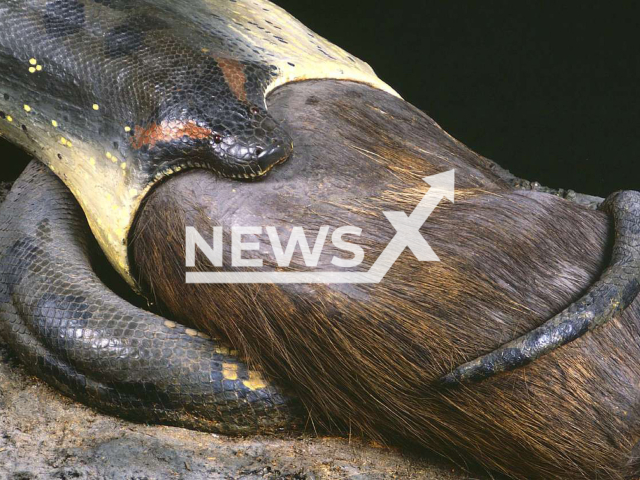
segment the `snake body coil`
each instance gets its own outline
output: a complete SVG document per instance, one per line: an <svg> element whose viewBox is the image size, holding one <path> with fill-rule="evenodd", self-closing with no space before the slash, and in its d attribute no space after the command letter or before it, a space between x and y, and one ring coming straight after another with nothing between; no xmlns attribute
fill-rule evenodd
<svg viewBox="0 0 640 480"><path fill-rule="evenodd" d="M110 291L92 271L91 254L97 248L76 201L65 187L45 166L33 161L15 184L0 210L0 335L34 373L65 393L94 407L134 420L169 424L230 434L270 431L292 426L296 420L291 402L235 358L228 348L198 333L133 306Z"/></svg>

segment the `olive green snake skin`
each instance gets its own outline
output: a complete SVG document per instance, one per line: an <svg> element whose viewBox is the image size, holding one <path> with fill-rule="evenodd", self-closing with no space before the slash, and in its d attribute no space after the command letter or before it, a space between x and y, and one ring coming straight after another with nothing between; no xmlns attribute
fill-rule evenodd
<svg viewBox="0 0 640 480"><path fill-rule="evenodd" d="M0 336L32 372L68 395L96 408L138 421L161 423L229 434L276 431L285 427L291 428L297 419L293 404L240 362L224 347L198 333L133 306L110 291L94 273L91 264L91 254L97 247L78 204L65 186L41 163L33 161L15 184L0 210Z"/></svg>

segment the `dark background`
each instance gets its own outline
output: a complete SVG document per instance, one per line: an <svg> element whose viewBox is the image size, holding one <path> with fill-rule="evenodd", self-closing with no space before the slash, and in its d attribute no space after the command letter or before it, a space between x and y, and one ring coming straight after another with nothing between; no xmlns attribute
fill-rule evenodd
<svg viewBox="0 0 640 480"><path fill-rule="evenodd" d="M615 190L626 188L640 189L640 11L630 2L505 1L441 0L436 1L274 0L313 30L371 64L379 76L393 87L408 101L423 110L452 135L479 153L494 160L517 175L547 185L605 196Z"/></svg>
<svg viewBox="0 0 640 480"><path fill-rule="evenodd" d="M552 2L445 0L432 1L294 0L275 0L309 27L372 65L380 77L397 90L407 100L426 112L451 134L479 153L494 160L517 175L550 186L567 188L603 196L622 188L640 189L640 65L640 16L630 1L616 7L607 2ZM11 177L20 169L16 153L6 144L0 144L0 158L4 167L0 176Z"/></svg>

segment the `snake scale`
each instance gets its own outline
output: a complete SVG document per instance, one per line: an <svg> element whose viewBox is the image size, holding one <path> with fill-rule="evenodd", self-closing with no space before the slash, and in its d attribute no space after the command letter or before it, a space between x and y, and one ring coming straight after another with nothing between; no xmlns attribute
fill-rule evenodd
<svg viewBox="0 0 640 480"><path fill-rule="evenodd" d="M297 405L236 359L228 349L199 333L132 306L111 292L92 272L93 237L119 273L134 287L127 252L129 232L138 208L148 191L164 178L187 168L206 168L233 178L253 180L288 158L294 146L289 135L267 112L265 97L271 89L290 81L329 78L362 82L395 95L366 64L311 32L281 9L263 0L0 0L0 133L41 160L28 166L0 210L0 334L21 359L41 377L64 392L88 404L130 418L227 433L271 431L293 426L299 418ZM448 384L480 379L522 365L606 322L634 300L640 289L639 195L632 191L611 197L604 206L616 219L617 238L612 265L583 299L535 331L453 372L443 380Z"/></svg>
<svg viewBox="0 0 640 480"><path fill-rule="evenodd" d="M200 334L133 306L108 289L93 271L90 258L96 244L76 201L65 186L41 164L32 162L18 180L1 208L2 227L0 231L0 334L22 361L37 375L63 392L91 406L138 421L162 423L231 434L277 430L294 422L293 408L287 400L236 359L227 348Z"/></svg>

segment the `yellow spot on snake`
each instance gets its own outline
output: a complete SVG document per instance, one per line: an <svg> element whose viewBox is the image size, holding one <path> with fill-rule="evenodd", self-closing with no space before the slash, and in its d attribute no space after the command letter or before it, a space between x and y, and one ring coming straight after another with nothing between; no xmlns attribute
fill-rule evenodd
<svg viewBox="0 0 640 480"><path fill-rule="evenodd" d="M106 152L106 156L108 159L112 159L112 154L110 152Z"/></svg>
<svg viewBox="0 0 640 480"><path fill-rule="evenodd" d="M187 328L185 331L186 334L190 336L197 336L198 332L197 331L193 329Z"/></svg>
<svg viewBox="0 0 640 480"><path fill-rule="evenodd" d="M92 110L98 111L100 107L99 106L98 104L93 104L92 108L94 109Z"/></svg>
<svg viewBox="0 0 640 480"><path fill-rule="evenodd" d="M132 188L132 189L129 190L129 194L133 197L135 197L138 193L138 191L137 190Z"/></svg>
<svg viewBox="0 0 640 480"><path fill-rule="evenodd" d="M9 122L13 122L13 119L9 114L6 118L7 121Z"/></svg>
<svg viewBox="0 0 640 480"><path fill-rule="evenodd" d="M36 72L36 68L34 67L29 67L29 71L30 73L34 73Z"/></svg>
<svg viewBox="0 0 640 480"><path fill-rule="evenodd" d="M249 380L244 380L243 382L244 386L252 390L260 389L264 388L268 385L258 372L254 371L249 371Z"/></svg>
<svg viewBox="0 0 640 480"><path fill-rule="evenodd" d="M124 127L125 132L129 132L131 131L131 127L127 126Z"/></svg>
<svg viewBox="0 0 640 480"><path fill-rule="evenodd" d="M202 332L198 332L198 337L209 340L212 338L210 336Z"/></svg>
<svg viewBox="0 0 640 480"><path fill-rule="evenodd" d="M29 105L25 104L23 107L25 111L29 112L31 111L31 107Z"/></svg>
<svg viewBox="0 0 640 480"><path fill-rule="evenodd" d="M31 58L29 61L30 64L34 66L37 65L37 60L35 58Z"/></svg>
<svg viewBox="0 0 640 480"><path fill-rule="evenodd" d="M93 166L95 166L96 160L95 162L95 158L91 157L90 159L89 157L89 163Z"/></svg>
<svg viewBox="0 0 640 480"><path fill-rule="evenodd" d="M65 137L61 137L60 139L60 143L63 145L67 145L67 141Z"/></svg>
<svg viewBox="0 0 640 480"><path fill-rule="evenodd" d="M37 65L36 68L37 71L41 71L43 69L42 65Z"/></svg>
<svg viewBox="0 0 640 480"><path fill-rule="evenodd" d="M223 363L223 377L228 380L237 380L237 365L233 364L227 364Z"/></svg>
<svg viewBox="0 0 640 480"><path fill-rule="evenodd" d="M167 321L164 322L164 325L169 328L176 328L177 324L175 322L167 320Z"/></svg>
<svg viewBox="0 0 640 480"><path fill-rule="evenodd" d="M56 120L52 120L52 122L51 122L54 128L55 126L57 129L58 125L58 122Z"/></svg>
<svg viewBox="0 0 640 480"><path fill-rule="evenodd" d="M223 355L227 355L229 354L229 350L227 347L219 346L221 347L216 347L214 351L215 351L216 354Z"/></svg>
<svg viewBox="0 0 640 480"><path fill-rule="evenodd" d="M127 165L126 162L122 162L124 163L121 163L120 167L124 170L125 170Z"/></svg>

